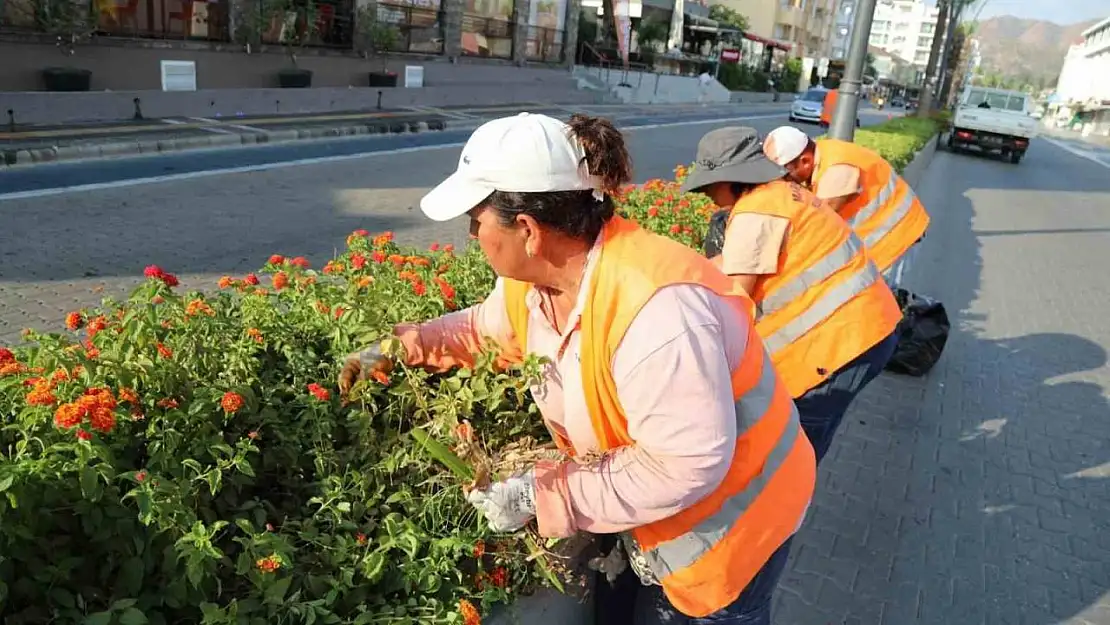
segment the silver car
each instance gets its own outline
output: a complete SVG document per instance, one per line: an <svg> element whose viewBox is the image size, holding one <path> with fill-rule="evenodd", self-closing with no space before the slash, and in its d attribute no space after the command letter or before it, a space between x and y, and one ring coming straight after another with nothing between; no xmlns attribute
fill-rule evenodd
<svg viewBox="0 0 1110 625"><path fill-rule="evenodd" d="M815 123L820 121L822 111L823 103L827 90L823 88L811 88L802 94L796 97L790 108L789 119L791 122L802 121Z"/></svg>
<svg viewBox="0 0 1110 625"><path fill-rule="evenodd" d="M820 123L824 99L829 90L823 87L812 87L802 94L797 96L791 106L789 117L790 122L801 122ZM860 120L857 114L855 126L860 127Z"/></svg>

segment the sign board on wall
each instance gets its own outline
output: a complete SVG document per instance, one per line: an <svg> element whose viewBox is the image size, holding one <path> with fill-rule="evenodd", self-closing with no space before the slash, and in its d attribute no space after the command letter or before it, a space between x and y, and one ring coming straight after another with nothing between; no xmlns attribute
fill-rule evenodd
<svg viewBox="0 0 1110 625"><path fill-rule="evenodd" d="M423 66L416 66L406 65L404 76L404 88L419 88L423 87L424 74L424 70Z"/></svg>
<svg viewBox="0 0 1110 625"><path fill-rule="evenodd" d="M722 49L720 55L720 59L722 62L733 63L740 62L741 54L739 49Z"/></svg>

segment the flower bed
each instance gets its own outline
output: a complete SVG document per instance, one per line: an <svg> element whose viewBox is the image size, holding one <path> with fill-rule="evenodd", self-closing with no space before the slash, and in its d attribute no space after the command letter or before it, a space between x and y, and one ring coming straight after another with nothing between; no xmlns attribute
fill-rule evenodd
<svg viewBox="0 0 1110 625"><path fill-rule="evenodd" d="M538 586L559 586L560 559L528 532L507 536L490 533L464 498L460 486L469 472L506 471L541 445L512 446L524 436L540 442L546 435L525 390L540 364L533 359L510 371L498 371L488 353L473 368L439 376L405 368L356 386L349 398L338 398L333 382L343 356L387 333L394 323L428 319L477 302L491 290L494 277L476 247L457 254L449 246L418 253L397 248L391 236L354 232L346 252L317 270L305 258L273 256L258 273L223 277L209 293L178 293L176 277L156 267L147 267L145 282L126 300L68 314L64 334L27 333L24 347L0 349L0 445L0 620L9 625L50 622L134 625L145 623L261 624L266 623L477 623L482 613ZM656 180L619 194L620 211L655 231L698 248L714 207L706 198L677 191L686 168L678 167L675 181ZM916 144L912 138L884 138L888 152ZM454 466L443 445L453 446L468 467Z"/></svg>

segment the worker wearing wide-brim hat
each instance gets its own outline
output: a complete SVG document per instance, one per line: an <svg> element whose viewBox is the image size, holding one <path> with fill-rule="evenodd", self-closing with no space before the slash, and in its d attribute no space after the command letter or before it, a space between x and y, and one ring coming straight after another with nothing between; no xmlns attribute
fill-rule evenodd
<svg viewBox="0 0 1110 625"><path fill-rule="evenodd" d="M884 368L896 345L895 329L901 316L897 302L866 253L863 245L844 221L801 186L783 179L787 171L766 158L757 131L746 127L728 127L711 131L699 141L695 162L683 185L684 190L705 193L719 206L731 209L721 255L713 260L756 304L756 326L782 379L796 401L803 426L821 462L852 399Z"/></svg>

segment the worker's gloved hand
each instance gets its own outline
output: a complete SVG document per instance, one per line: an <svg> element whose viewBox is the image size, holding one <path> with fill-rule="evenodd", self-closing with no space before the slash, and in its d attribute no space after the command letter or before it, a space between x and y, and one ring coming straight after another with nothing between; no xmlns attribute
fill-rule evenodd
<svg viewBox="0 0 1110 625"><path fill-rule="evenodd" d="M533 471L529 470L525 474L494 483L486 490L474 489L467 495L468 501L485 516L491 529L498 532L512 532L524 527L535 515L535 481Z"/></svg>
<svg viewBox="0 0 1110 625"><path fill-rule="evenodd" d="M376 371L386 375L391 372L394 366L394 354L396 347L396 339L387 339L347 356L338 379L338 386L341 394L347 394L357 381L369 379Z"/></svg>
<svg viewBox="0 0 1110 625"><path fill-rule="evenodd" d="M610 584L614 584L618 577L625 571L628 566L628 562L623 553L622 544L618 541L607 556L593 558L587 562L587 567L591 570L602 573Z"/></svg>

